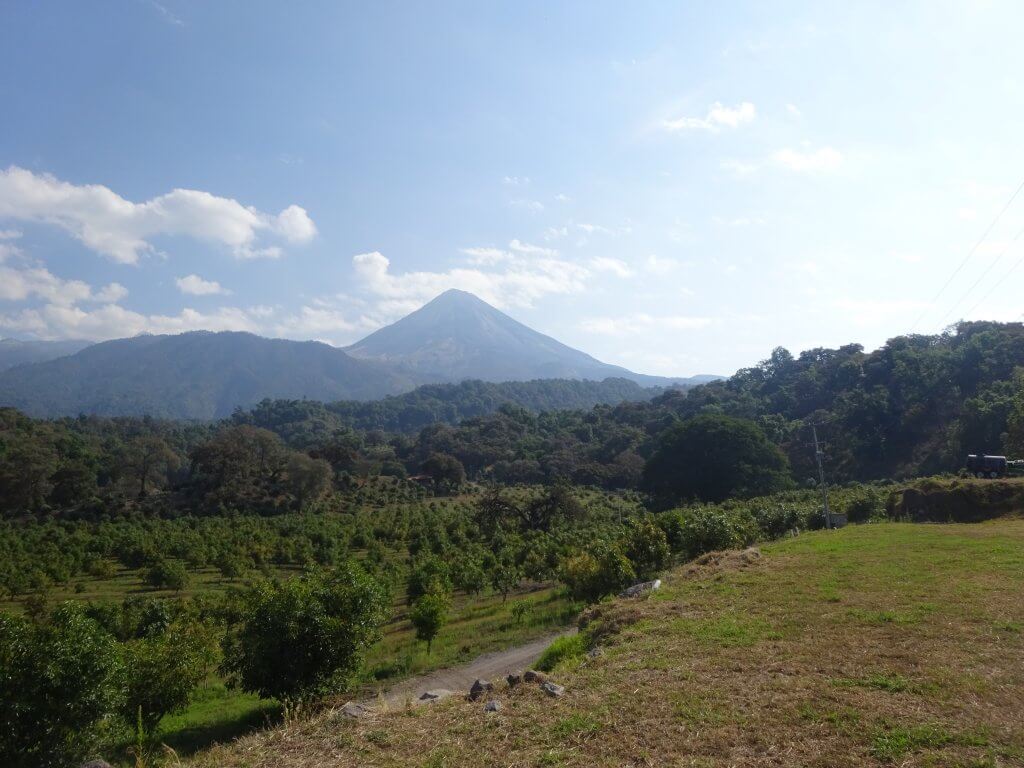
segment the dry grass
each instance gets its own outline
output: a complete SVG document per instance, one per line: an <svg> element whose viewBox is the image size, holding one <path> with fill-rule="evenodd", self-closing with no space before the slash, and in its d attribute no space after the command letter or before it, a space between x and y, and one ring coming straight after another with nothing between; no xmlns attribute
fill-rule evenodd
<svg viewBox="0 0 1024 768"><path fill-rule="evenodd" d="M591 614L591 627L602 626L604 653L573 670L555 670L554 678L568 687L563 699L549 699L534 687L497 692L505 707L499 714L485 714L481 704L456 700L349 721L332 714L255 735L197 758L199 766L299 768L354 766L778 766L1024 766L1024 521L1006 519L977 525L873 525L811 534L763 547L761 558L718 557L671 574L664 588L647 600L614 602Z"/></svg>

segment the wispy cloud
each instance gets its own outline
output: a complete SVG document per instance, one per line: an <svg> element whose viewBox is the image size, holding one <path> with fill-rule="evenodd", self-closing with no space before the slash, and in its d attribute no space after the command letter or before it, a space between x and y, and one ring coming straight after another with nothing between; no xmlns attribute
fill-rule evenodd
<svg viewBox="0 0 1024 768"><path fill-rule="evenodd" d="M676 315L656 316L644 313L637 313L621 316L610 316L587 318L579 324L584 331L596 334L620 337L647 333L656 328L664 330L693 330L706 327L712 323L711 318Z"/></svg>
<svg viewBox="0 0 1024 768"><path fill-rule="evenodd" d="M772 162L776 165L791 171L807 173L820 173L838 170L842 165L844 161L842 153L831 147L827 146L814 150L801 150L786 148L777 151L771 157Z"/></svg>
<svg viewBox="0 0 1024 768"><path fill-rule="evenodd" d="M683 117L662 120L661 127L665 130L671 132L680 132L696 130L702 130L712 132L718 132L723 128L736 128L743 124L753 121L756 115L756 108L752 102L744 102L734 107L728 107L719 102L715 102L704 117Z"/></svg>

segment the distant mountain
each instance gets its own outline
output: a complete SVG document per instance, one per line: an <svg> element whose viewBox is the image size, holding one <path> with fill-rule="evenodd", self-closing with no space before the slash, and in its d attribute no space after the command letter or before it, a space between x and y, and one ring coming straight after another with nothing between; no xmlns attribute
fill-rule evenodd
<svg viewBox="0 0 1024 768"><path fill-rule="evenodd" d="M691 386L718 378L710 375L678 379L642 375L598 360L523 325L469 293L451 289L404 318L344 350L320 343L267 339L249 333L200 331L170 336L142 336L85 346L85 342L0 342L0 405L16 407L32 416L97 415L148 415L167 418L208 419L226 417L237 407L250 407L265 399L306 399L326 402L375 400L409 392L419 385L480 381L492 383L547 380L618 381L591 388L539 384L524 390L493 390L425 391L410 400L404 417L390 415L405 428L428 413L446 413L439 420L490 412L503 402L555 409L583 407L602 402L643 399L644 395L623 387L626 380L644 387ZM3 349L10 349L9 359L22 362L3 371ZM464 404L456 409L444 402L450 395ZM400 406L395 402L388 404L389 413Z"/></svg>
<svg viewBox="0 0 1024 768"><path fill-rule="evenodd" d="M408 391L422 381L374 361L357 360L341 350L322 343L265 339L248 333L222 332L196 332L167 336L143 336L95 344L67 357L13 368L0 373L0 402L36 416L76 415L82 413L105 415L149 415L168 418L209 419L228 416L236 406L250 406L265 398L306 398L320 400L367 400Z"/></svg>
<svg viewBox="0 0 1024 768"><path fill-rule="evenodd" d="M90 345L90 342L74 340L58 341L21 341L13 339L0 339L0 372L18 365L43 362L73 354Z"/></svg>
<svg viewBox="0 0 1024 768"><path fill-rule="evenodd" d="M637 374L618 366L607 364L529 328L469 293L450 289L406 317L375 332L345 350L354 357L401 366L405 371L453 382L472 379L494 382L542 379L588 379L625 378L645 386L690 385L719 378L712 376L678 379Z"/></svg>

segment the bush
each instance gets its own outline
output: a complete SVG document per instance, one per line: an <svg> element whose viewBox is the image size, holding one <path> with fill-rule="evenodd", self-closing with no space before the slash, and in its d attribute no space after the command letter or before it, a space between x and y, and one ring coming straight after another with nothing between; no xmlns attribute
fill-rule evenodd
<svg viewBox="0 0 1024 768"><path fill-rule="evenodd" d="M105 720L117 704L121 672L114 640L78 606L65 604L54 611L47 620L37 623L9 615L0 615L0 763L7 768L59 768L79 762L94 748Z"/></svg>
<svg viewBox="0 0 1024 768"><path fill-rule="evenodd" d="M703 506L686 509L682 512L678 534L679 550L688 558L693 558L710 551L738 548L746 545L756 538L757 528L753 519L748 515L711 506Z"/></svg>
<svg viewBox="0 0 1024 768"><path fill-rule="evenodd" d="M640 519L630 521L629 529L624 542L625 553L631 562L638 578L643 579L653 578L667 566L671 554L665 532L655 523L653 517L647 516Z"/></svg>
<svg viewBox="0 0 1024 768"><path fill-rule="evenodd" d="M636 581L636 574L630 561L621 551L614 547L604 547L594 553L586 552L569 557L563 562L561 570L561 579L568 587L571 595L575 598L589 602L594 602L607 595L617 593Z"/></svg>
<svg viewBox="0 0 1024 768"><path fill-rule="evenodd" d="M227 640L223 668L232 683L250 692L287 701L313 699L345 687L359 669L364 651L377 639L389 605L386 593L380 585L354 566L347 565L333 572L309 574L283 582L262 581L255 584L243 595L242 623Z"/></svg>
<svg viewBox="0 0 1024 768"><path fill-rule="evenodd" d="M586 658L587 647L584 636L580 634L574 634L560 637L554 640L544 651L534 666L539 670L546 672L550 672L560 665L576 666Z"/></svg>
<svg viewBox="0 0 1024 768"><path fill-rule="evenodd" d="M129 727L139 727L144 732L139 736L152 736L161 719L167 714L182 710L188 705L192 693L216 662L216 642L210 630L198 624L172 626L166 633L146 636L124 643L120 649L126 676L125 697L121 709L122 716Z"/></svg>

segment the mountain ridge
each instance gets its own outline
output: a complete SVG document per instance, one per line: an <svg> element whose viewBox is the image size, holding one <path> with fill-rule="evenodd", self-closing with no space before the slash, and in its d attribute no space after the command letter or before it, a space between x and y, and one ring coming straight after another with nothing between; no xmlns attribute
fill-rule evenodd
<svg viewBox="0 0 1024 768"><path fill-rule="evenodd" d="M53 358L0 370L0 405L13 406L32 416L73 416L83 413L107 416L148 415L167 418L208 419L227 417L237 407L249 407L265 399L306 399L324 401L372 401L409 392L421 385L481 381L491 383L549 380L602 381L621 378L645 387L689 386L717 378L707 376L679 379L638 374L618 366L610 365L532 329L465 291L449 290L397 322L376 331L345 349L318 342L271 339L244 332L195 331L173 335L142 335L89 345L69 355L56 356L61 347L46 347Z"/></svg>

